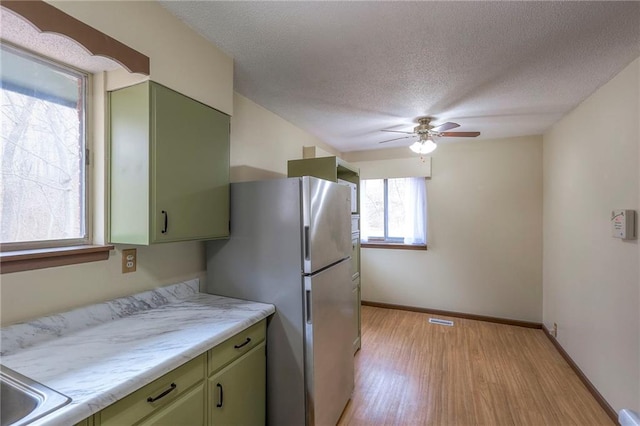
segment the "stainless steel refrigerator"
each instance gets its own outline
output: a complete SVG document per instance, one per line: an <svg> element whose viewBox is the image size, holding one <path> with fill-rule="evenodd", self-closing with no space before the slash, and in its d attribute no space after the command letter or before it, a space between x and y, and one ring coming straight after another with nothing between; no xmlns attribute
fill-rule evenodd
<svg viewBox="0 0 640 426"><path fill-rule="evenodd" d="M267 423L274 426L295 425L335 425L350 397L354 387L354 371L352 341L355 324L355 314L351 285L350 257L351 251L350 193L348 188L335 183L311 177L304 177L251 182L235 183L231 185L230 239L207 242L207 291L215 294L270 303L276 305L276 313L267 323Z"/></svg>

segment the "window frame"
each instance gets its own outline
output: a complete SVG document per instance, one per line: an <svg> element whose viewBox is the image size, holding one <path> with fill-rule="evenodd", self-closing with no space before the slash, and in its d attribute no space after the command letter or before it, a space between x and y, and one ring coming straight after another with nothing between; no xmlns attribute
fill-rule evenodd
<svg viewBox="0 0 640 426"><path fill-rule="evenodd" d="M91 94L90 89L92 83L91 74L64 63L31 51L3 40L0 44L0 48L27 59L38 62L50 68L78 77L82 82L82 119L80 125L81 150L80 154L82 167L80 172L83 184L82 197L82 204L83 236L79 238L73 238L50 240L40 240L0 243L0 255L9 254L16 252L27 253L31 251L40 252L49 250L57 252L65 248L76 248L82 246L92 246L92 224L91 217L92 211L90 203L90 158L90 105L89 98Z"/></svg>
<svg viewBox="0 0 640 426"><path fill-rule="evenodd" d="M389 217L388 206L389 208L388 186L388 182L389 178L382 178L383 182L383 228L384 236L369 236L367 240L372 243L381 244L404 244L404 238L400 237L391 237L388 235L389 231L389 225L388 221Z"/></svg>
<svg viewBox="0 0 640 426"><path fill-rule="evenodd" d="M25 241L6 243L0 243L0 274L45 268L105 260L109 259L109 252L114 249L113 245L93 245L93 217L91 183L91 165L90 158L91 146L92 112L93 108L92 99L93 74L6 41L2 40L2 47L16 54L47 65L52 68L76 75L82 79L83 87L82 97L83 109L81 128L82 146L81 161L82 185L82 214L84 222L83 237L51 240Z"/></svg>
<svg viewBox="0 0 640 426"><path fill-rule="evenodd" d="M372 178L362 180L383 180L383 220L384 236L367 236L367 241L361 243L361 247L366 248L400 249L417 250L427 250L426 234L425 237L425 243L421 244L404 244L404 237L389 237L388 209L389 205L388 184L389 179L396 179L394 178ZM419 178L417 177L406 177L409 178ZM425 213L425 222L426 220L426 211Z"/></svg>

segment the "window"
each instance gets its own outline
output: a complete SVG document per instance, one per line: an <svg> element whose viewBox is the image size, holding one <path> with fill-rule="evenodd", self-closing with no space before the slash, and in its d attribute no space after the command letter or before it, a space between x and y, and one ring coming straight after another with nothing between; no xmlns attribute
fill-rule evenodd
<svg viewBox="0 0 640 426"><path fill-rule="evenodd" d="M86 148L85 136L87 75L3 44L0 53L1 71L1 85L0 89L2 106L0 122L1 147L0 218L0 240L3 250L15 250L88 244L85 156Z"/></svg>
<svg viewBox="0 0 640 426"><path fill-rule="evenodd" d="M392 244L426 246L426 191L425 178L390 178L388 179L373 179L363 180L361 184L362 234L362 244Z"/></svg>

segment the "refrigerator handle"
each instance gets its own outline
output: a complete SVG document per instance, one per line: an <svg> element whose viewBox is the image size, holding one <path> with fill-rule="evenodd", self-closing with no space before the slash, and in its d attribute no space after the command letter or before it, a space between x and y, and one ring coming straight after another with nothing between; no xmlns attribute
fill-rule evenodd
<svg viewBox="0 0 640 426"><path fill-rule="evenodd" d="M305 304L306 322L307 324L311 324L312 320L311 313L311 290L306 290L305 293Z"/></svg>
<svg viewBox="0 0 640 426"><path fill-rule="evenodd" d="M309 234L310 230L309 226L305 226L304 229L304 256L305 260L309 260L310 245L309 238Z"/></svg>

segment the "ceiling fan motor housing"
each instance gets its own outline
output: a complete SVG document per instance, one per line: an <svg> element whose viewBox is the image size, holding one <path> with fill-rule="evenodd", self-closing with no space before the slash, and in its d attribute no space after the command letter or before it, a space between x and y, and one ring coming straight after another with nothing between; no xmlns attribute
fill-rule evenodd
<svg viewBox="0 0 640 426"><path fill-rule="evenodd" d="M414 127L414 132L418 134L429 134L430 130L434 127L430 125L430 120L432 120L428 117L423 117L418 120L419 124L418 126Z"/></svg>

